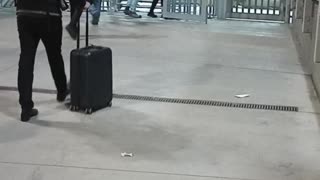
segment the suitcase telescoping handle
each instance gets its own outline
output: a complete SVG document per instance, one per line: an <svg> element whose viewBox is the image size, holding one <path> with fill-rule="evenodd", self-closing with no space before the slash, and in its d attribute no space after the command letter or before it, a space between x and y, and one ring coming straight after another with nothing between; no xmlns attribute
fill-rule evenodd
<svg viewBox="0 0 320 180"><path fill-rule="evenodd" d="M86 28L85 39L86 47L88 47L89 43L89 11L87 7L86 12ZM78 31L77 35L78 33L77 42L77 49L81 48L80 47L80 19L77 25Z"/></svg>

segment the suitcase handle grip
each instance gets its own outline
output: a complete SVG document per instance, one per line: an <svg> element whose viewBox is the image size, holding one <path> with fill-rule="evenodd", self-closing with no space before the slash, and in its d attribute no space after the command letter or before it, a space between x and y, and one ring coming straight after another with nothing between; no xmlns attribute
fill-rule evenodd
<svg viewBox="0 0 320 180"><path fill-rule="evenodd" d="M89 19L89 11L87 7L86 12L86 47L88 47L89 41L89 21L88 23Z"/></svg>
<svg viewBox="0 0 320 180"><path fill-rule="evenodd" d="M87 7L86 12L86 26L85 41L85 46L88 47L89 45L89 11ZM80 21L78 21L77 26L78 31L77 44L77 49L81 48L80 47Z"/></svg>

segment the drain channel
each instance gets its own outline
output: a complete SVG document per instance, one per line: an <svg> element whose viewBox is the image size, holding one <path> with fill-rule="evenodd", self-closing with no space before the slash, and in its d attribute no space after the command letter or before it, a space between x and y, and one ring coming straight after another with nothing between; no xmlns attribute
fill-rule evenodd
<svg viewBox="0 0 320 180"><path fill-rule="evenodd" d="M252 109L266 110L277 111L283 111L298 112L298 107L292 106L272 105L257 104L243 103L228 102L218 101L206 100L186 99L172 98L156 97L146 96L128 95L124 95L114 94L114 98L134 100L145 101L161 102L170 103L185 104L194 105L214 106L223 107L237 108Z"/></svg>
<svg viewBox="0 0 320 180"><path fill-rule="evenodd" d="M235 108L252 109L262 110L279 111L294 112L298 112L299 108L295 106L272 105L258 104L245 103L225 102L221 101L205 100L190 99L170 98L160 97L146 96L132 95L114 94L113 97L117 99L135 100L142 101L162 102L167 103L185 104L194 105L212 106L223 107ZM33 92L38 93L51 94L55 94L56 92L55 90L45 89L35 88L34 87ZM17 91L19 90L15 87L0 86L0 90L5 91Z"/></svg>

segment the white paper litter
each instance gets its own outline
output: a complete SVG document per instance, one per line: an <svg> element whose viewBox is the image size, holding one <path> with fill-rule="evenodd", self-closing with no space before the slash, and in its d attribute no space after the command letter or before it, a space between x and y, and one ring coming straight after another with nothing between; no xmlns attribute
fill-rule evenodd
<svg viewBox="0 0 320 180"><path fill-rule="evenodd" d="M122 155L120 156L125 157L133 157L133 153L130 153L124 152L120 154Z"/></svg>
<svg viewBox="0 0 320 180"><path fill-rule="evenodd" d="M235 97L239 98L243 98L250 97L250 94L238 94L240 95L235 95Z"/></svg>

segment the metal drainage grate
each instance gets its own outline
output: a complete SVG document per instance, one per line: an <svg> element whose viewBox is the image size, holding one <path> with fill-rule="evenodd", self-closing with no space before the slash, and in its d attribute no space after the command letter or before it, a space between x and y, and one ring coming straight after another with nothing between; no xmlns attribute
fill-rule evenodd
<svg viewBox="0 0 320 180"><path fill-rule="evenodd" d="M126 95L114 94L114 98L131 100L148 101L160 102L171 103L185 104L196 105L212 106L227 107L234 108L255 109L266 110L277 111L281 111L298 112L298 107L290 106L273 105L255 104L241 103L227 102L217 101L205 100L185 99L170 98L158 97L144 96L130 95Z"/></svg>
<svg viewBox="0 0 320 180"><path fill-rule="evenodd" d="M146 101L160 102L169 103L185 104L194 105L215 106L222 107L238 108L251 109L267 110L274 111L298 112L298 107L292 106L273 105L255 104L242 103L228 102L217 101L207 100L184 99L175 98L153 97L149 96L127 95L114 94L113 97L119 99L133 100ZM35 88L34 87L33 92L39 93L50 94L55 94L56 92L55 90L45 89ZM5 91L17 91L19 90L15 87L0 86L0 90Z"/></svg>

